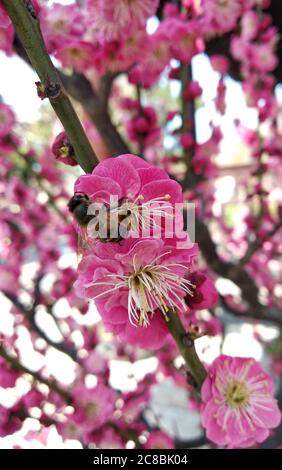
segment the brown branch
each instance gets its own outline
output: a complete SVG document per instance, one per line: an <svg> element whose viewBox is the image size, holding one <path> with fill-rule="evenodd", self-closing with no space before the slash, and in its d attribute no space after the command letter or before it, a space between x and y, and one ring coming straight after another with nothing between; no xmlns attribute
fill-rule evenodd
<svg viewBox="0 0 282 470"><path fill-rule="evenodd" d="M52 379L48 379L44 377L38 372L32 370L20 363L16 357L8 353L4 347L0 343L0 356L4 358L13 370L24 373L24 374L28 374L34 378L35 380L48 386L49 389L55 392L61 396L67 403L71 403L72 399L71 395L65 390L58 385L56 381Z"/></svg>
<svg viewBox="0 0 282 470"><path fill-rule="evenodd" d="M48 98L50 103L65 129L75 151L75 158L80 165L86 172L90 172L98 162L97 158L93 150L69 98L66 93L59 74L53 64L47 51L41 31L38 18L32 14L23 0L2 0L5 8L12 22L18 37L29 58L31 64L38 75L40 80L38 83L43 98Z"/></svg>
<svg viewBox="0 0 282 470"><path fill-rule="evenodd" d="M246 321L250 320L251 321L259 321L268 322L272 323L276 325L282 330L282 312L277 309L277 315L269 309L262 310L248 309L245 311L241 311L229 305L224 296L220 296L220 301L225 310L230 314L241 319L245 319Z"/></svg>
<svg viewBox="0 0 282 470"><path fill-rule="evenodd" d="M169 330L175 341L189 371L193 379L193 384L198 391L200 391L203 382L206 376L206 371L199 358L196 352L194 344L194 340L186 332L177 312L173 309L169 309L167 313L167 317L166 323Z"/></svg>
<svg viewBox="0 0 282 470"><path fill-rule="evenodd" d="M249 306L249 312L254 312L251 316L256 315L256 318L268 320L268 308L260 303L259 298L259 290L252 276L243 268L237 269L237 265L231 262L222 260L218 254L216 249L216 245L212 239L211 235L208 228L204 222L196 218L196 241L198 242L201 252L210 268L221 277L232 280L241 290L243 300L246 301Z"/></svg>
<svg viewBox="0 0 282 470"><path fill-rule="evenodd" d="M77 362L77 352L75 349L68 346L63 342L56 342L51 339L37 324L35 318L35 311L37 304L33 303L32 307L28 307L21 303L17 297L13 295L6 291L1 292L7 297L20 312L24 314L25 318L27 319L31 327L48 345L53 347L59 351L64 353L68 355L72 359Z"/></svg>
<svg viewBox="0 0 282 470"><path fill-rule="evenodd" d="M113 123L108 110L108 101L111 89L112 83L116 75L107 75L102 77L99 92L95 91L90 82L85 76L74 71L72 75L67 75L58 70L61 80L68 93L73 99L81 104L95 125L111 156L115 156L126 153L131 153L129 148ZM27 63L32 66L25 51L16 37L13 45L15 52Z"/></svg>
<svg viewBox="0 0 282 470"><path fill-rule="evenodd" d="M266 241L271 239L281 229L282 225L282 220L281 220L276 224L275 224L271 231L268 232L264 237L260 238L256 238L253 242L249 244L248 248L245 254L241 259L237 265L236 269L240 269L249 262L252 257L263 245Z"/></svg>

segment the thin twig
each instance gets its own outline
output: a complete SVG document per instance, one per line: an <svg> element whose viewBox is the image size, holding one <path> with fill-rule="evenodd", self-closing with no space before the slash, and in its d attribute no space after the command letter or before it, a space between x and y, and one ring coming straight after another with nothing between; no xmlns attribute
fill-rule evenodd
<svg viewBox="0 0 282 470"><path fill-rule="evenodd" d="M169 330L174 339L183 358L195 382L196 387L199 391L206 376L206 371L199 358L196 352L193 339L189 337L185 330L183 325L176 311L171 309L167 312L168 320L166 323Z"/></svg>
<svg viewBox="0 0 282 470"><path fill-rule="evenodd" d="M43 377L39 372L33 371L19 362L15 356L9 354L4 347L0 343L0 356L4 358L13 370L28 374L34 378L35 380L48 386L49 389L55 392L61 396L67 403L71 403L72 399L71 395L65 390L58 385L56 381Z"/></svg>

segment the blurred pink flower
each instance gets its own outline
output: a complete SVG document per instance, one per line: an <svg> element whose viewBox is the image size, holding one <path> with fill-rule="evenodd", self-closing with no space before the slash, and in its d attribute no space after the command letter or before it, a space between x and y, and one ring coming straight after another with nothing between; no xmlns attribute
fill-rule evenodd
<svg viewBox="0 0 282 470"><path fill-rule="evenodd" d="M127 0L116 0L113 2L106 2L103 0L88 0L87 5L90 15L89 20L91 21L91 25L97 32L98 37L102 38L107 41L116 39L127 34L129 30L137 30L142 27L145 28L146 20L151 16L153 16L158 6L159 0L131 0L130 2Z"/></svg>
<svg viewBox="0 0 282 470"><path fill-rule="evenodd" d="M166 433L162 431L152 431L149 436L145 445L144 446L145 449L174 449L175 447L173 439Z"/></svg>
<svg viewBox="0 0 282 470"><path fill-rule="evenodd" d="M64 438L71 439L83 438L85 442L89 442L89 435L97 429L104 425L108 420L113 419L113 415L115 408L116 394L114 390L100 383L99 383L93 388L86 388L84 384L79 384L73 387L72 392L74 410L73 414L67 416L67 421L61 423L58 427L60 433Z"/></svg>
<svg viewBox="0 0 282 470"><path fill-rule="evenodd" d="M189 295L185 297L185 301L190 308L196 310L206 309L211 308L218 302L218 294L213 281L205 274L199 271L195 271L187 276L187 279L191 282L192 286L193 294L192 296Z"/></svg>
<svg viewBox="0 0 282 470"><path fill-rule="evenodd" d="M8 27L11 23L11 21L4 8L0 3L0 27L4 28Z"/></svg>
<svg viewBox="0 0 282 470"><path fill-rule="evenodd" d="M133 142L138 143L141 141L144 147L152 146L155 142L159 140L161 133L161 129L158 123L157 115L155 109L151 106L144 106L137 109L135 113L131 118L127 120L126 125L126 129L129 139Z"/></svg>
<svg viewBox="0 0 282 470"><path fill-rule="evenodd" d="M75 184L75 193L86 194L92 202L98 203L109 204L114 197L119 206L115 208L113 203L109 205L109 209L117 212L124 217L128 213L127 217L123 219L126 223L130 223L130 230L138 234L141 227L150 234L150 230L153 225L158 227L161 223L162 218L170 212L170 219L176 203L181 203L183 199L181 186L176 182L170 179L164 170L152 166L143 159L134 155L127 154L114 158L107 158L96 166L92 174L83 175L79 177ZM180 210L175 210L175 225L178 229L182 229L183 218ZM168 234L172 229L173 219L169 227L166 223L166 233Z"/></svg>
<svg viewBox="0 0 282 470"><path fill-rule="evenodd" d="M13 387L14 387L17 379L20 375L19 372L15 371L16 370L11 369L9 365L4 358L0 357L0 387L4 388Z"/></svg>
<svg viewBox="0 0 282 470"><path fill-rule="evenodd" d="M58 161L71 166L76 166L77 162L74 158L74 150L69 140L65 131L63 131L57 135L52 145L52 152Z"/></svg>
<svg viewBox="0 0 282 470"><path fill-rule="evenodd" d="M224 32L229 31L235 27L239 17L242 13L243 7L241 0L203 0L203 10L205 14L205 19L215 31L220 32Z"/></svg>
<svg viewBox="0 0 282 470"><path fill-rule="evenodd" d="M104 429L100 432L99 432L98 436L94 435L94 440L97 447L97 448L102 449L121 449L125 448L125 444L120 436L117 432L112 429L107 428L109 429Z"/></svg>
<svg viewBox="0 0 282 470"><path fill-rule="evenodd" d="M228 58L225 57L225 56L217 54L215 54L210 57L211 65L215 71L216 71L223 75L228 72L228 71L230 64Z"/></svg>
<svg viewBox="0 0 282 470"><path fill-rule="evenodd" d="M191 248L183 249L176 249L174 240L170 239L166 245L162 239L129 239L123 241L122 245L97 243L95 254L85 256L79 266L78 280L75 285L78 294L83 298L94 299L98 310L108 329L114 332L127 342L144 348L155 349L161 347L164 342L168 332L165 322L167 310L171 307L175 307L183 311L187 310L184 300L186 294L192 293L190 280L185 279L186 272L191 268L196 252L196 246L191 244Z"/></svg>
<svg viewBox="0 0 282 470"><path fill-rule="evenodd" d="M62 5L58 3L55 3L50 6L41 6L39 16L42 32L49 52L53 52L77 38L80 38L85 31L85 21L81 9L76 5Z"/></svg>
<svg viewBox="0 0 282 470"><path fill-rule="evenodd" d="M231 448L242 448L249 447L262 442L269 436L271 429L277 427L281 420L281 413L274 398L274 386L271 378L253 358L229 357L221 354L213 363L209 369L207 377L202 387L201 395L203 403L202 410L202 423L210 440L220 446L227 446Z"/></svg>
<svg viewBox="0 0 282 470"><path fill-rule="evenodd" d="M91 43L84 41L76 40L78 41L69 41L59 48L58 49L55 55L64 67L73 67L77 71L82 73L93 66L93 62L95 50L95 47Z"/></svg>

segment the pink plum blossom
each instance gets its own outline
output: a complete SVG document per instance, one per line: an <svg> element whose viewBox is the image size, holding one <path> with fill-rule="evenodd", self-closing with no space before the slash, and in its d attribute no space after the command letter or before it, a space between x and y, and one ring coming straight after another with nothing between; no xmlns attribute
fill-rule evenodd
<svg viewBox="0 0 282 470"><path fill-rule="evenodd" d="M210 24L210 27L219 32L224 32L229 31L234 28L238 19L242 13L242 2L239 0L203 0L202 3L206 21Z"/></svg>
<svg viewBox="0 0 282 470"><path fill-rule="evenodd" d="M77 293L83 298L94 299L98 310L107 328L116 333L124 340L137 346L154 349L159 348L164 342L168 332L166 325L168 308L176 308L185 311L184 296L192 294L190 281L185 279L185 273L191 268L196 252L195 246L182 250L176 249L171 239L166 245L162 239L143 239L139 240L129 239L123 241L122 247L117 244L97 244L95 253L84 257L79 266L79 272L76 287Z"/></svg>
<svg viewBox="0 0 282 470"><path fill-rule="evenodd" d="M129 137L131 141L138 143L142 142L145 148L152 145L159 139L161 132L160 126L158 125L157 114L152 106L148 106L137 109L137 114L131 118L126 122L126 129Z"/></svg>
<svg viewBox="0 0 282 470"><path fill-rule="evenodd" d="M199 84L198 82L191 80L187 83L187 85L184 91L183 95L185 99L185 100L190 101L194 100L194 99L199 97L202 93L202 89Z"/></svg>
<svg viewBox="0 0 282 470"><path fill-rule="evenodd" d="M166 433L162 431L152 431L149 435L149 436L144 447L144 448L149 449L174 449L175 447L173 439Z"/></svg>
<svg viewBox="0 0 282 470"><path fill-rule="evenodd" d="M83 384L79 384L73 388L72 393L74 404L74 413L67 417L68 421L60 426L61 432L64 437L70 439L82 437L88 441L90 433L101 427L106 422L110 419L112 419L115 408L116 393L112 390L99 382L94 388L86 388Z"/></svg>
<svg viewBox="0 0 282 470"><path fill-rule="evenodd" d="M172 57L182 62L189 63L193 57L198 53L203 52L204 48L201 36L201 32L199 23L192 21L184 21L178 18L170 17L163 20L160 25L158 30L159 34L163 34L167 39L168 45L169 45Z"/></svg>
<svg viewBox="0 0 282 470"><path fill-rule="evenodd" d="M97 447L97 448L102 449L123 449L125 446L125 444L120 436L117 432L112 429L103 429L99 434L94 436L94 440Z"/></svg>
<svg viewBox="0 0 282 470"><path fill-rule="evenodd" d="M148 36L144 49L142 49L143 55L142 60L132 67L129 72L129 82L135 84L140 84L142 87L147 88L153 85L158 80L160 75L168 64L172 57L171 52L167 38L167 34L163 30L157 29L156 32Z"/></svg>
<svg viewBox="0 0 282 470"><path fill-rule="evenodd" d="M120 38L119 37L127 34L128 30L134 29L135 30L144 27L147 19L155 14L159 1L157 0L133 0L129 2L126 0L115 0L115 2L110 3L102 0L87 0L87 4L90 14L91 27L96 30L98 35L107 41Z"/></svg>
<svg viewBox="0 0 282 470"><path fill-rule="evenodd" d="M61 47L76 38L80 38L84 32L85 26L84 18L80 9L77 5L62 5L59 3L55 3L51 6L45 7L46 6L41 6L39 14L40 23L44 38L48 48L49 52L54 52L56 49Z"/></svg>
<svg viewBox="0 0 282 470"><path fill-rule="evenodd" d="M230 66L229 61L225 56L217 54L215 54L210 57L211 65L215 71L219 72L222 75L226 74L228 72L229 66Z"/></svg>
<svg viewBox="0 0 282 470"><path fill-rule="evenodd" d="M214 361L209 370L201 391L202 399L202 423L210 440L220 446L227 446L231 448L249 447L262 442L269 436L270 430L278 426L281 420L281 413L273 396L274 392L274 386L271 378L253 358L228 357L222 354Z"/></svg>
<svg viewBox="0 0 282 470"><path fill-rule="evenodd" d="M76 166L77 162L74 158L74 150L64 130L63 132L62 132L56 136L55 140L52 145L52 152L55 156L57 160L65 164L72 166Z"/></svg>
<svg viewBox="0 0 282 470"><path fill-rule="evenodd" d="M10 387L14 387L17 379L20 375L19 372L17 372L11 368L9 366L5 360L4 358L0 357L0 387L6 388Z"/></svg>
<svg viewBox="0 0 282 470"><path fill-rule="evenodd" d="M72 67L79 72L83 72L93 66L93 61L95 50L94 46L90 43L85 41L81 41L77 41L67 42L64 46L58 49L55 55L58 60L62 63L63 67Z"/></svg>
<svg viewBox="0 0 282 470"><path fill-rule="evenodd" d="M187 276L192 285L193 292L193 296L188 295L184 298L188 306L192 309L198 310L210 308L214 307L218 300L218 294L215 288L213 281L205 274L199 271L195 271Z"/></svg>
<svg viewBox="0 0 282 470"><path fill-rule="evenodd" d="M86 194L92 202L99 203L110 204L113 196L119 204L116 208L109 205L110 210L117 212L119 214L128 214L124 221L130 223L129 229L138 235L141 226L148 235L152 227L152 223L155 228L160 227L162 219L169 211L171 224L165 226L168 235L173 229L173 221L171 212L175 207L175 203L181 203L183 199L182 192L180 185L174 181L170 179L164 170L152 166L139 157L130 154L126 154L115 158L110 158L106 159L97 165L91 174L83 175L79 177L75 184L75 193ZM183 223L181 214L176 206L175 215L175 226L181 229ZM155 221L159 217L159 222ZM155 216L153 221L150 219Z"/></svg>

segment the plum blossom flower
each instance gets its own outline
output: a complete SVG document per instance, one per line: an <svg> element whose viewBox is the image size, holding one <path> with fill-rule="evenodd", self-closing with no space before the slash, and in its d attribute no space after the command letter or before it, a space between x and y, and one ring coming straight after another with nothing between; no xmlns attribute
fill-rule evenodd
<svg viewBox="0 0 282 470"><path fill-rule="evenodd" d="M14 433L20 429L22 425L20 418L16 416L15 410L16 412L17 403L13 406L15 407L9 408L5 407L0 404L0 437L4 437L10 434Z"/></svg>
<svg viewBox="0 0 282 470"><path fill-rule="evenodd" d="M102 203L108 205L112 212L116 211L122 217L127 216L124 220L129 223L131 230L138 234L140 228L149 230L156 219L166 215L174 208L176 203L181 203L183 199L180 185L169 178L165 171L159 168L153 167L142 159L129 153L118 157L106 159L97 165L91 174L83 175L79 177L75 184L75 193L86 194L93 203ZM175 221L177 218L177 227L181 227L180 211L175 211ZM118 203L116 207L111 203L113 196ZM171 232L167 224L167 233Z"/></svg>
<svg viewBox="0 0 282 470"><path fill-rule="evenodd" d="M63 131L56 136L55 140L52 145L52 152L55 156L57 160L65 164L72 166L76 166L77 162L74 158L74 150L69 140L65 131Z"/></svg>
<svg viewBox="0 0 282 470"><path fill-rule="evenodd" d="M84 257L79 266L78 279L75 285L78 294L83 298L94 299L98 310L107 328L117 334L128 342L143 347L157 349L163 344L168 332L166 325L167 313L170 308L176 308L183 312L187 309L183 298L188 294L192 295L191 282L185 278L193 263L197 248L192 243L188 249L176 249L174 240L170 240L170 246L161 239L125 239L121 245L97 243L95 254L90 254Z"/></svg>
<svg viewBox="0 0 282 470"><path fill-rule="evenodd" d="M152 146L157 140L158 142L161 132L160 127L158 123L157 115L155 109L151 106L140 107L137 101L136 114L131 117L126 123L126 128L129 139L133 142L142 142L145 147Z"/></svg>
<svg viewBox="0 0 282 470"><path fill-rule="evenodd" d="M56 49L61 47L76 38L80 38L84 32L85 28L85 22L80 8L76 5L62 5L58 3L55 3L50 7L41 6L39 14L40 22L44 38L49 52L54 52Z"/></svg>
<svg viewBox="0 0 282 470"><path fill-rule="evenodd" d="M215 54L210 57L210 59L212 68L216 71L222 75L226 74L227 73L230 66L229 59L224 56L219 54Z"/></svg>
<svg viewBox="0 0 282 470"><path fill-rule="evenodd" d="M145 88L152 86L158 79L163 70L169 63L172 57L167 36L163 29L158 28L154 34L148 35L144 50L142 45L142 49L143 55L141 60L129 71L129 82L135 84L139 84Z"/></svg>
<svg viewBox="0 0 282 470"><path fill-rule="evenodd" d="M218 32L226 32L232 30L235 26L242 12L243 5L241 0L203 0L203 10L205 14L205 18L207 22L209 22L213 29L214 29Z"/></svg>
<svg viewBox="0 0 282 470"><path fill-rule="evenodd" d="M274 386L271 378L254 359L250 358L229 357L221 354L212 364L201 390L203 404L202 409L202 423L207 432L207 437L218 445L233 448L242 448L249 447L262 442L269 436L270 430L278 426L281 420L281 413L273 396L274 392Z"/></svg>
<svg viewBox="0 0 282 470"><path fill-rule="evenodd" d="M99 383L93 388L87 388L80 384L77 385L73 388L72 393L75 411L72 415L68 416L67 422L60 424L59 429L63 437L72 439L75 438L81 438L81 434L86 441L89 434L102 426L110 419L113 417L115 406L116 395L113 390L100 383Z"/></svg>
<svg viewBox="0 0 282 470"><path fill-rule="evenodd" d="M193 296L188 295L184 298L188 306L192 309L199 310L203 309L212 308L218 301L218 294L215 288L213 281L205 274L199 271L195 271L187 276L193 287L192 287L194 291Z"/></svg>
<svg viewBox="0 0 282 470"><path fill-rule="evenodd" d="M121 36L126 35L128 31L133 29L137 30L140 28L145 27L146 20L151 16L153 16L158 6L159 0L115 0L115 2L106 2L103 0L88 0L87 5L89 9L91 25L97 32L100 37L107 41L117 39Z"/></svg>
<svg viewBox="0 0 282 470"><path fill-rule="evenodd" d="M193 56L204 50L203 42L201 38L201 34L199 22L191 21L184 21L178 18L170 17L161 22L158 32L163 34L167 39L167 44L171 51L171 55L176 59L186 63L190 62Z"/></svg>
<svg viewBox="0 0 282 470"><path fill-rule="evenodd" d="M85 41L78 41L67 42L63 47L59 48L55 55L57 59L61 62L64 67L71 67L75 68L79 72L83 72L93 66L93 59L95 51L95 47L90 43Z"/></svg>
<svg viewBox="0 0 282 470"><path fill-rule="evenodd" d="M144 444L144 448L149 449L174 449L175 447L173 439L166 433L162 431L152 431L149 436L145 445Z"/></svg>

